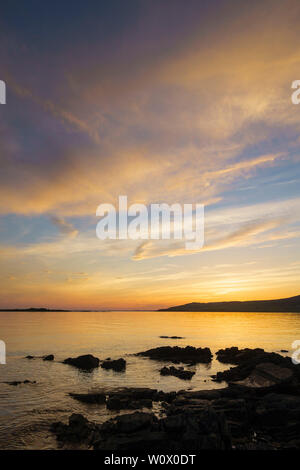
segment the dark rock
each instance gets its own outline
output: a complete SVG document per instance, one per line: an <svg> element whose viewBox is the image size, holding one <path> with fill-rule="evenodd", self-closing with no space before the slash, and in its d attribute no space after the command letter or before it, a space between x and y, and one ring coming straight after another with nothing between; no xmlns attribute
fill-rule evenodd
<svg viewBox="0 0 300 470"><path fill-rule="evenodd" d="M152 401L158 401L157 390L145 388L124 388L106 393L100 392L77 394L79 393L69 393L70 396L75 399L84 403L98 404L102 404L106 402L107 408L113 410L129 409L152 408ZM166 398L172 394L164 394L163 397ZM107 400L105 399L107 394Z"/></svg>
<svg viewBox="0 0 300 470"><path fill-rule="evenodd" d="M176 415L170 416L162 420L162 424L168 433L169 436L176 436L178 440L178 443L180 449L225 449L231 448L231 439L224 416L220 414L219 415L209 406L196 413L190 412L182 412ZM179 442L181 438L182 443Z"/></svg>
<svg viewBox="0 0 300 470"><path fill-rule="evenodd" d="M116 410L129 409L152 408L152 401L159 402L165 401L163 402L171 403L174 398L176 398L176 392L167 392L157 391L156 389L144 388L122 388L120 389L114 390L108 393L107 408Z"/></svg>
<svg viewBox="0 0 300 470"><path fill-rule="evenodd" d="M108 409L113 410L130 409L132 410L144 408L152 408L152 400L150 399L145 399L133 400L129 397L120 398L115 396L111 397L109 397L106 404Z"/></svg>
<svg viewBox="0 0 300 470"><path fill-rule="evenodd" d="M217 380L227 380L229 386L221 389L171 392L167 393L147 388L122 388L107 393L107 408L115 411L151 408L154 401L160 402L162 418L158 418L152 413L137 412L119 416L99 425L88 422L82 415L76 415L70 420L68 425L61 423L54 424L52 429L62 442L87 443L97 449L119 451L153 451L162 453L195 451L195 449L230 449L232 443L236 449L300 449L300 366L294 365L290 359L274 353L268 353L258 348L254 350L233 348L229 348L218 354L223 361L235 361L236 366L217 374ZM74 398L87 403L105 403L105 394L101 392L97 394L69 394ZM185 372L183 368L171 367L161 369ZM177 348L166 348L172 351Z"/></svg>
<svg viewBox="0 0 300 470"><path fill-rule="evenodd" d="M189 399L179 395L176 399L172 401L171 406L172 407L167 408L167 413L168 415L177 414L178 409L181 413L183 411L181 410L188 411L192 411L194 412L205 409L210 405L210 401L205 399L195 399L189 398Z"/></svg>
<svg viewBox="0 0 300 470"><path fill-rule="evenodd" d="M186 392L180 392L168 407L166 407L166 414L172 418L183 413L189 413L196 417L208 408L212 408L217 414L225 417L230 434L234 438L235 442L240 439L249 439L251 434L251 407L245 399L229 398L222 398L223 390L212 390L204 391ZM220 392L218 393L211 393L213 392Z"/></svg>
<svg viewBox="0 0 300 470"><path fill-rule="evenodd" d="M171 375L179 378L183 380L191 380L195 372L191 371L184 370L183 368L176 368L172 366L170 367L164 367L160 370L160 374L164 376Z"/></svg>
<svg viewBox="0 0 300 470"><path fill-rule="evenodd" d="M152 401L156 399L157 395L157 389L141 388L122 388L108 393L107 406L108 409L114 410L129 409L152 408Z"/></svg>
<svg viewBox="0 0 300 470"><path fill-rule="evenodd" d="M78 393L69 393L70 396L76 400L84 403L97 404L104 404L106 401L106 396L105 394L100 392L95 392L97 393L76 394Z"/></svg>
<svg viewBox="0 0 300 470"><path fill-rule="evenodd" d="M86 355L83 355L76 358L68 358L63 361L64 364L68 364L76 367L81 369L88 370L99 367L99 359L90 354Z"/></svg>
<svg viewBox="0 0 300 470"><path fill-rule="evenodd" d="M225 449L231 447L230 438L224 417L216 414L212 408L207 408L196 416L190 413L186 413L161 419L156 418L154 414L137 412L132 414L123 415L108 421L102 425L99 433L100 439L94 443L94 449L124 451L147 451L152 450L164 452L173 451L177 453L184 451L193 451L196 449Z"/></svg>
<svg viewBox="0 0 300 470"><path fill-rule="evenodd" d="M159 391L152 397L153 401L161 402L165 402L170 403L176 398L177 394L175 391L171 392L167 392Z"/></svg>
<svg viewBox="0 0 300 470"><path fill-rule="evenodd" d="M233 384L245 387L254 388L271 387L291 381L293 377L293 372L290 368L281 367L275 364L271 363L263 363L257 365L253 370L249 376L242 380L233 383Z"/></svg>
<svg viewBox="0 0 300 470"><path fill-rule="evenodd" d="M133 400L148 399L154 400L156 395L157 395L157 391L156 389L144 388L119 388L121 389L114 390L108 393L109 397L116 397L121 399L125 398L129 398Z"/></svg>
<svg viewBox="0 0 300 470"><path fill-rule="evenodd" d="M124 371L126 368L126 360L125 360L122 358L121 358L117 360L110 360L104 361L101 365L101 367L108 370L109 369L111 369L115 371L120 372Z"/></svg>
<svg viewBox="0 0 300 470"><path fill-rule="evenodd" d="M122 388L106 393L102 392L78 393L68 393L71 397L83 403L100 404L106 403L108 409L115 410L130 409L132 410L144 408L152 408L153 401L164 401L170 404L175 397L176 399L176 392L159 392L155 389L145 388ZM105 399L107 394L107 400Z"/></svg>
<svg viewBox="0 0 300 470"><path fill-rule="evenodd" d="M189 391L178 392L177 397L183 397L189 399L199 399L214 400L220 398L221 398L223 389L218 390L214 389L209 390Z"/></svg>
<svg viewBox="0 0 300 470"><path fill-rule="evenodd" d="M25 379L27 380L22 381L18 381L4 382L5 383L12 386L17 386L21 384L36 384L36 381L32 381Z"/></svg>
<svg viewBox="0 0 300 470"><path fill-rule="evenodd" d="M80 443L85 442L89 442L92 436L93 431L95 430L96 426L88 421L83 415L79 414L72 414L69 418L69 424L67 425L60 422L53 423L50 428L50 429L56 436L59 441L68 442Z"/></svg>
<svg viewBox="0 0 300 470"><path fill-rule="evenodd" d="M159 336L160 338L165 339L184 339L184 337L176 336Z"/></svg>
<svg viewBox="0 0 300 470"><path fill-rule="evenodd" d="M188 391L174 392L169 404L165 402L165 417L159 419L154 414L139 412L119 416L99 425L92 424L80 415L73 415L68 426L58 422L51 428L60 440L80 443L87 443L96 449L122 451L140 451L173 452L193 451L197 449L230 449L232 442L237 449L267 449L282 448L287 449L300 448L300 396L281 393L269 393L262 396L246 392L247 387L230 387L217 390ZM132 389L132 395L129 388L113 392L108 399L110 409L119 410L123 400L129 400L126 405L127 409L134 409L136 401L145 405L159 398L164 398L166 394L150 389ZM271 375L278 377L278 368L274 368ZM134 392L139 399L133 399ZM145 394L151 398L144 399Z"/></svg>
<svg viewBox="0 0 300 470"><path fill-rule="evenodd" d="M274 393L266 395L257 403L255 413L255 426L269 435L278 442L280 442L282 447L300 448L300 397L296 396Z"/></svg>
<svg viewBox="0 0 300 470"><path fill-rule="evenodd" d="M34 359L41 358L45 361L53 361L54 359L54 355L52 354L48 355L42 356L36 356L28 355L24 358L29 359Z"/></svg>
<svg viewBox="0 0 300 470"><path fill-rule="evenodd" d="M212 402L212 406L214 410L218 413L222 413L225 417L231 434L233 438L247 437L249 440L251 433L252 429L251 424L251 414L246 400L241 398L242 399L228 399L220 398Z"/></svg>
<svg viewBox="0 0 300 470"><path fill-rule="evenodd" d="M153 426L153 424L158 422L158 420L153 413L134 412L136 413L122 415L107 421L102 425L101 429L101 433L104 434L129 433L135 432Z"/></svg>
<svg viewBox="0 0 300 470"><path fill-rule="evenodd" d="M290 351L283 349L279 351L283 353L287 353Z"/></svg>
<svg viewBox="0 0 300 470"><path fill-rule="evenodd" d="M169 361L174 363L179 362L188 363L192 362L197 363L209 363L212 358L212 354L209 348L196 348L191 346L181 347L183 348L177 346L173 347L167 346L163 346L148 350L143 352L137 353L138 356L145 356L151 359L161 361Z"/></svg>
<svg viewBox="0 0 300 470"><path fill-rule="evenodd" d="M107 400L107 408L111 410L119 410L128 408L130 401L130 400L126 398L122 399L117 397L109 397Z"/></svg>
<svg viewBox="0 0 300 470"><path fill-rule="evenodd" d="M148 429L142 430L132 433L123 433L109 436L101 437L96 441L94 443L94 449L104 451L130 452L134 454L138 452L142 453L151 451L154 452L161 451L161 453L167 450L170 443L167 439L168 439L167 433L156 431L149 431Z"/></svg>
<svg viewBox="0 0 300 470"><path fill-rule="evenodd" d="M54 359L54 355L52 354L44 356L43 355L43 360L46 361L53 361Z"/></svg>
<svg viewBox="0 0 300 470"><path fill-rule="evenodd" d="M234 382L241 381L249 377L256 367L260 364L271 363L280 367L290 369L293 373L293 380L288 385L291 391L297 388L300 383L300 365L294 365L289 357L284 357L279 354L266 352L260 349L253 350L242 350L237 353L233 353L235 357L231 357L230 361L235 361L238 365L227 370L217 373L215 380L220 381L224 380L228 382ZM283 387L287 386L285 381L281 381ZM232 349L238 350L238 348L230 348L232 353ZM224 356L222 352L220 356Z"/></svg>
<svg viewBox="0 0 300 470"><path fill-rule="evenodd" d="M217 359L222 363L237 364L243 364L257 358L262 359L266 353L262 348L251 349L247 348L240 350L236 347L230 347L232 348L221 349L216 352Z"/></svg>

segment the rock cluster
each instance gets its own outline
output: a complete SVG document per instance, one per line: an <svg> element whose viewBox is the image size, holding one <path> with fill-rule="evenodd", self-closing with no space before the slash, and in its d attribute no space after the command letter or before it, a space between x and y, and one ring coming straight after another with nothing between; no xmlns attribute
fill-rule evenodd
<svg viewBox="0 0 300 470"><path fill-rule="evenodd" d="M122 358L121 358L117 360L105 360L101 365L101 367L108 370L109 369L119 372L125 371L126 367L126 360L125 360Z"/></svg>
<svg viewBox="0 0 300 470"><path fill-rule="evenodd" d="M173 366L169 367L164 367L160 370L160 374L164 376L170 375L174 376L183 380L191 380L192 378L195 374L195 372L191 371L184 370L184 368L182 367L176 368Z"/></svg>
<svg viewBox="0 0 300 470"><path fill-rule="evenodd" d="M216 352L217 359L222 363L235 364L241 364L258 359L262 359L266 354L264 350L260 348L250 349L248 348L240 349L237 347L230 347L232 348L221 349Z"/></svg>
<svg viewBox="0 0 300 470"><path fill-rule="evenodd" d="M225 419L221 414L217 414L213 408L209 407L196 414L185 411L180 414L159 419L152 413L137 412L121 415L111 419L100 425L92 424L81 415L74 414L70 416L68 425L61 423L54 423L50 429L55 433L59 441L85 443L97 450L132 451L132 452L145 451L167 452L172 451L183 452L207 449L228 449L232 445Z"/></svg>
<svg viewBox="0 0 300 470"><path fill-rule="evenodd" d="M233 447L239 449L300 449L300 365L294 365L290 359L275 353L268 353L261 349L247 349L230 348L218 351L217 356L222 361L236 364L236 366L217 374L216 380L226 380L229 386L220 389L193 391L183 391L166 393L147 388L121 389L103 394L72 394L73 398L88 403L106 403L107 408L119 411L124 409L131 410L146 408L150 409L155 401L162 411L159 419L154 413L136 412L117 416L100 425L93 424L80 415L71 415L68 424L57 423L52 426L52 430L60 441L85 443L95 449L126 451L152 450L165 452L170 451L182 452L206 449L228 449Z"/></svg>
<svg viewBox="0 0 300 470"><path fill-rule="evenodd" d="M54 356L53 354L49 354L49 355L40 356L36 356L28 355L24 358L29 359L34 359L39 358L44 360L45 361L52 361L54 360Z"/></svg>
<svg viewBox="0 0 300 470"><path fill-rule="evenodd" d="M89 442L92 436L93 431L96 430L96 425L88 421L83 415L73 413L69 418L68 424L64 424L60 422L56 422L51 424L50 430L55 434L58 441L65 442L76 443Z"/></svg>
<svg viewBox="0 0 300 470"><path fill-rule="evenodd" d="M108 409L113 410L121 410L128 409L133 410L145 408L152 408L154 402L163 401L167 403L172 401L176 396L176 392L165 393L165 392L159 392L155 389L145 388L123 388L115 390L106 393L102 391L86 393L70 393L69 395L80 402L94 404L105 404Z"/></svg>
<svg viewBox="0 0 300 470"><path fill-rule="evenodd" d="M83 370L91 370L91 369L99 367L100 360L92 355L88 354L86 355L79 356L75 358L68 358L63 361L64 364L68 364Z"/></svg>
<svg viewBox="0 0 300 470"><path fill-rule="evenodd" d="M287 392L297 394L300 382L300 365L295 365L289 357L284 357L276 353L272 353L266 352L262 349L256 349L252 350L248 349L240 350L237 348L229 348L226 350L221 350L216 353L218 358L222 358L222 361L238 364L237 366L221 372L218 372L214 378L217 381L223 381L224 380L230 384L248 389L256 389L257 392L266 390L271 391Z"/></svg>

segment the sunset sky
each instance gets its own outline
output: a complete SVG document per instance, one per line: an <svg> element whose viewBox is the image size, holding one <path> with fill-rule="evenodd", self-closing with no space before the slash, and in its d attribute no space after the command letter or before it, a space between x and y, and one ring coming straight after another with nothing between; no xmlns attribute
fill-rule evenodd
<svg viewBox="0 0 300 470"><path fill-rule="evenodd" d="M296 0L223 1L211 0L130 0L51 2L10 0L1 4L0 29L0 77L7 85L7 105L0 105L0 193L0 291L0 308L43 306L51 308L98 309L152 309L195 301L270 299L300 294L300 105L291 104L292 82L300 78L300 2ZM103 202L117 205L118 195L128 195L128 203L205 203L205 247L197 253L188 253L180 241L100 240L96 237L96 207Z"/></svg>

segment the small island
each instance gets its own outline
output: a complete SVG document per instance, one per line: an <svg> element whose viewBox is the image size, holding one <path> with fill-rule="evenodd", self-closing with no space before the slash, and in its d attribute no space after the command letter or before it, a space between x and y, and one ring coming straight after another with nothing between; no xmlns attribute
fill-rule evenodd
<svg viewBox="0 0 300 470"><path fill-rule="evenodd" d="M69 312L69 310L57 309L50 309L43 307L32 307L28 308L24 308L6 309L0 309L0 312Z"/></svg>

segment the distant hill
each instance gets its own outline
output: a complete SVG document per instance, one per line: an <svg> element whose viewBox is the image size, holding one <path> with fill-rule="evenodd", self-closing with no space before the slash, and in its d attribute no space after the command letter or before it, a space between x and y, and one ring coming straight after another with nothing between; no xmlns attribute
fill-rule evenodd
<svg viewBox="0 0 300 470"><path fill-rule="evenodd" d="M159 310L160 311L177 311L206 312L212 311L233 312L300 312L300 295L284 299L270 300L248 301L238 301L216 302L202 303L194 302Z"/></svg>

